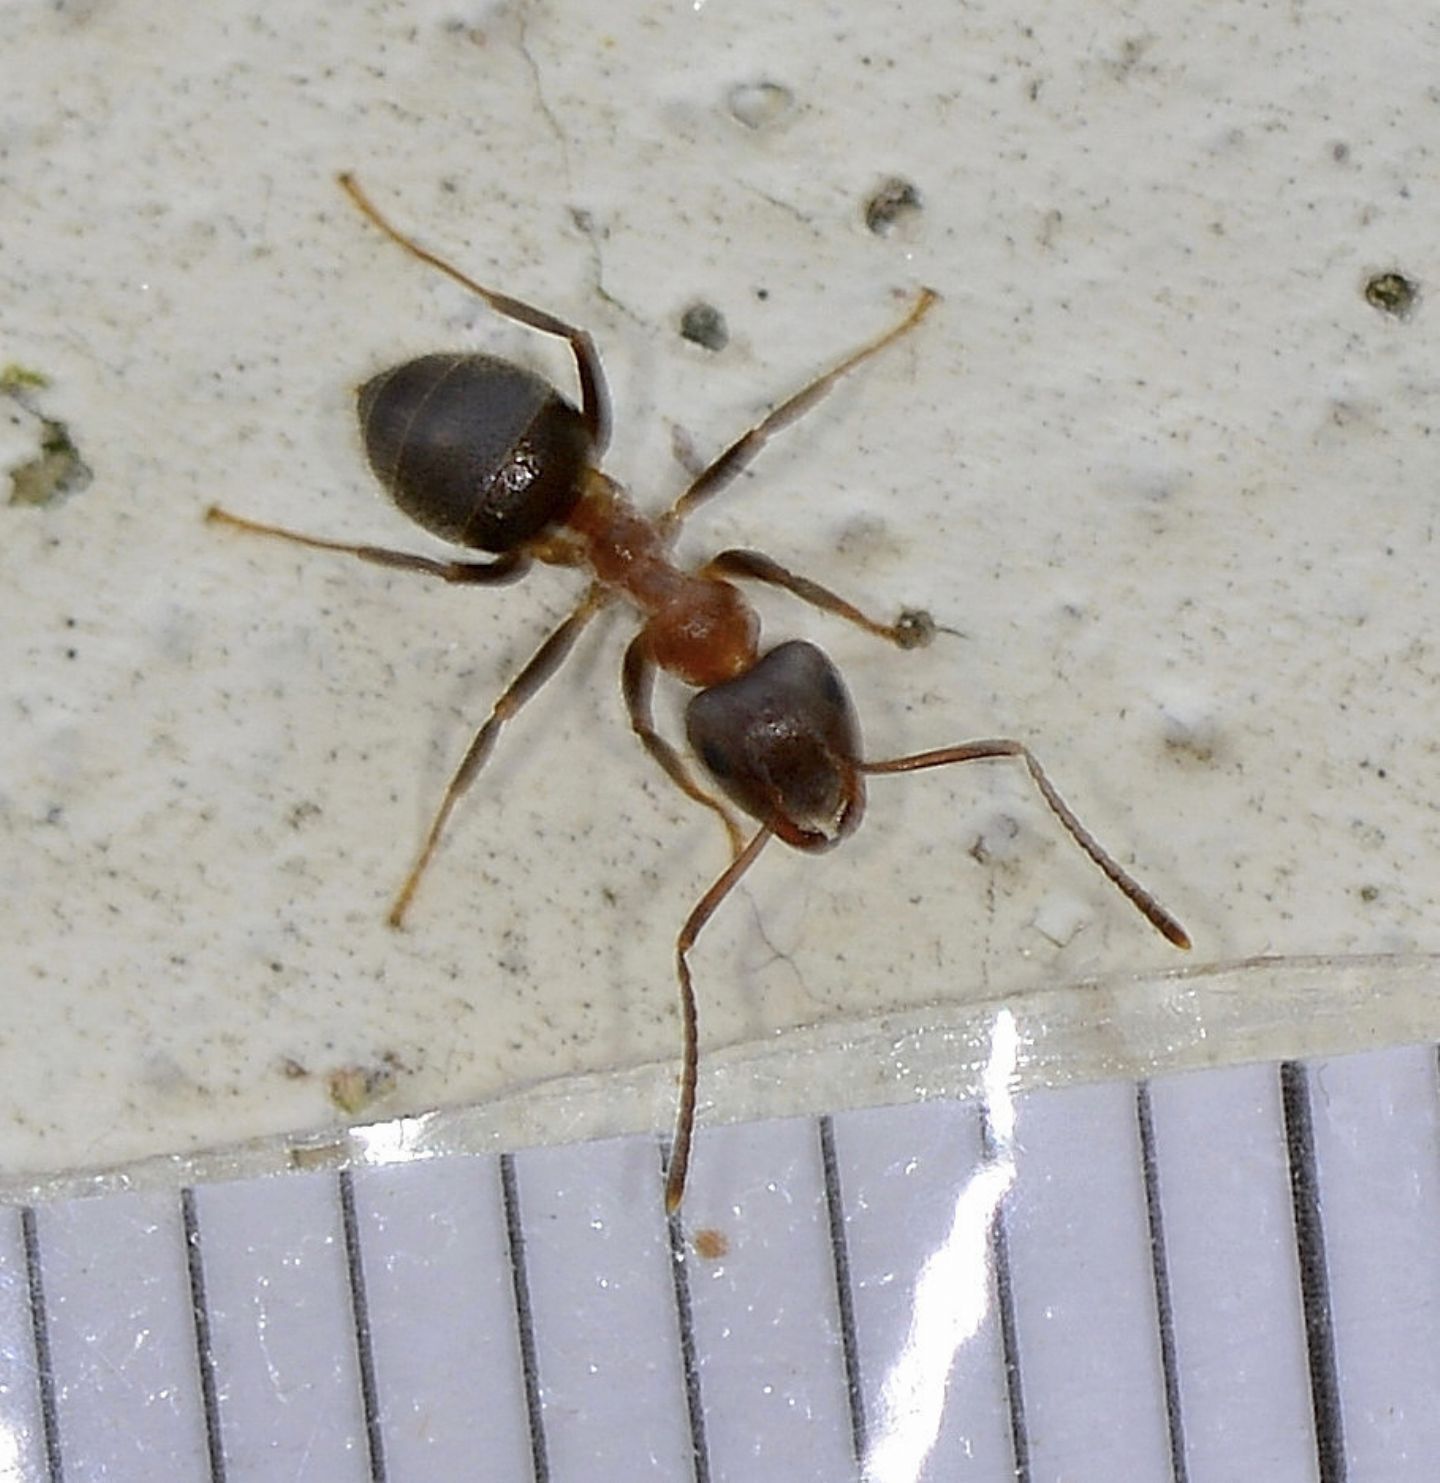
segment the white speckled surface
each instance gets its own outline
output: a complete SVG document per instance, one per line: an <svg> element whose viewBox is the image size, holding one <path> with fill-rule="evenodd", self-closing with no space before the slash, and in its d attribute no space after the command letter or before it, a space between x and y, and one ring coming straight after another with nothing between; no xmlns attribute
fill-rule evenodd
<svg viewBox="0 0 1440 1483"><path fill-rule="evenodd" d="M1413 6L1191 7L1149 0L1103 16L915 3L777 11L749 0L600 14L584 5L207 7L97 0L0 9L9 80L0 108L0 360L47 376L31 406L66 427L95 479L47 508L1 507L0 905L8 938L0 1036L0 1163L11 1173L89 1166L329 1122L328 1074L373 1067L392 1088L366 1115L477 1100L559 1073L625 1067L673 1053L672 935L723 859L717 829L662 781L627 733L616 685L625 624L608 620L502 747L399 937L381 918L470 727L576 590L561 572L493 593L458 591L206 528L209 502L326 535L431 550L376 494L357 445L350 388L379 367L423 350L477 344L567 376L564 355L496 319L378 238L332 184L350 166L396 218L483 279L583 322L600 338L618 407L611 471L654 508L682 485L671 425L707 454L931 283L945 302L919 334L852 382L766 454L753 479L696 522L686 552L752 544L883 612L918 604L965 635L901 657L789 604L763 602L769 633L815 637L843 664L879 754L999 733L1029 740L1087 821L1191 926L1201 962L1249 955L1437 950L1433 330L1437 22ZM1012 771L975 768L874 785L867 830L820 862L772 850L696 954L707 1045L797 1024L1169 966L1172 957L1075 853ZM887 236L866 229L864 202L891 175L914 182L922 205ZM1421 303L1402 321L1365 302L1366 278L1392 268L1420 281ZM731 340L717 355L680 339L678 317L696 299L722 310ZM28 457L24 419L0 447L8 467Z"/></svg>

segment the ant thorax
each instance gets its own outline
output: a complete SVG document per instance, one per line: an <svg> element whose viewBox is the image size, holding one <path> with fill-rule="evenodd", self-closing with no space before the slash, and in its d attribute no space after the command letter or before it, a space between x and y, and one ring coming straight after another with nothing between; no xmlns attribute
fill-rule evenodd
<svg viewBox="0 0 1440 1483"><path fill-rule="evenodd" d="M750 669L758 655L759 621L752 607L731 582L682 570L669 558L670 534L657 522L638 511L618 484L596 471L563 523L585 542L586 561L597 583L621 595L647 617L642 636L652 662L688 685L701 689L730 680Z"/></svg>

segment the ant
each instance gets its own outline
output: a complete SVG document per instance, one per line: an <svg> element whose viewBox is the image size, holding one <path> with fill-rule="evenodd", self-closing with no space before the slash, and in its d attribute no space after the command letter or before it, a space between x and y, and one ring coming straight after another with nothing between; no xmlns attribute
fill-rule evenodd
<svg viewBox="0 0 1440 1483"><path fill-rule="evenodd" d="M362 214L392 242L469 290L499 315L568 343L581 389L578 409L543 378L510 362L482 353L431 353L380 373L358 389L359 420L371 469L402 512L436 536L494 559L450 561L314 537L252 521L211 506L208 521L461 584L496 585L520 579L534 561L588 571L588 590L496 701L450 780L419 853L389 911L388 924L399 929L455 807L486 763L502 728L558 669L595 615L620 598L638 610L643 625L623 656L622 688L631 726L650 756L681 791L719 816L730 841L731 861L693 908L675 941L684 1047L678 1109L665 1186L665 1208L673 1215L683 1196L694 1124L698 1065L697 1012L688 955L703 928L774 836L802 852L830 850L859 827L865 806L865 778L993 758L1018 758L1071 838L1154 928L1180 949L1191 945L1183 926L1088 833L1023 741L990 738L884 760L864 759L855 711L836 666L813 644L793 640L761 652L758 620L735 581L766 583L907 650L929 642L935 627L924 613L906 612L892 625L874 620L834 593L755 551L725 550L691 571L677 566L669 554L684 519L738 478L773 435L813 408L843 377L919 326L939 297L923 288L901 320L786 399L703 469L662 516L647 518L599 467L611 426L608 388L591 334L537 308L480 285L391 225L348 172L338 182ZM651 699L659 669L697 690L685 711L688 742L723 801L697 780L684 756L654 728ZM731 804L760 825L748 838Z"/></svg>

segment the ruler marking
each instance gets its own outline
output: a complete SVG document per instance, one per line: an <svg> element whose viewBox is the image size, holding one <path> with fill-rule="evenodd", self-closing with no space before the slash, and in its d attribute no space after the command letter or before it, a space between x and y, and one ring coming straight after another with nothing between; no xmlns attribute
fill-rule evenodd
<svg viewBox="0 0 1440 1483"><path fill-rule="evenodd" d="M35 1355L47 1472L50 1483L63 1483L64 1475L61 1456L58 1414L38 1232L34 1207L26 1205L20 1212L33 1346Z"/></svg>
<svg viewBox="0 0 1440 1483"><path fill-rule="evenodd" d="M1346 1466L1342 1414L1314 1138L1309 1076L1303 1064L1284 1060L1279 1068L1306 1341L1317 1459L1321 1483L1346 1483Z"/></svg>
<svg viewBox="0 0 1440 1483"><path fill-rule="evenodd" d="M843 1198L834 1142L833 1118L825 1114L818 1122L823 1181L827 1210L829 1238L836 1292L851 1430L853 1454L858 1468L863 1472L868 1452L868 1425L857 1339L852 1281L844 1220Z"/></svg>
<svg viewBox="0 0 1440 1483"><path fill-rule="evenodd" d="M1347 1483L1345 1396L1339 1378L1337 1320L1327 1250L1327 1222L1317 1137L1325 1134L1315 1070L1296 1060L1277 1063L1290 1199L1318 1483ZM1150 1082L1132 1084L1168 1436L1173 1483L1189 1483L1185 1403L1190 1385L1181 1372L1173 1274L1168 1266L1175 1193L1167 1182ZM40 1426L47 1483L64 1483L66 1444L73 1448L79 1435L67 1435L68 1406L78 1401L56 1373L56 1344L65 1355L63 1291L51 1225L41 1237L37 1206L23 1206L18 1211ZM842 1180L831 1117L816 1119L828 1224L833 1279L854 1456L863 1475L868 1444L868 1420ZM196 1190L188 1185L178 1191L189 1288L194 1366L198 1377L210 1483L226 1483L228 1468L220 1393L224 1387L206 1285L206 1239L213 1243L217 1233L201 1229ZM550 1483L544 1402L515 1157L498 1159L509 1269L535 1483ZM373 1325L365 1282L366 1254L351 1171L339 1173L337 1186L372 1483L386 1483L387 1472ZM1016 1480L1030 1483L1032 1473L1015 1285L1008 1245L1008 1200L996 1208L988 1237L994 1277L994 1299ZM695 1483L711 1483L701 1356L697 1352L692 1259L678 1214L666 1226ZM1011 1158L983 1106L979 1110L983 1156L989 1163ZM1431 1048L1431 1071L1440 1086L1440 1046ZM60 1394L67 1396L67 1417L59 1416Z"/></svg>
<svg viewBox="0 0 1440 1483"><path fill-rule="evenodd" d="M1008 1195L997 1206L992 1220L989 1240L991 1263L994 1275L1007 1403L1016 1483L1032 1483L1018 1335L1005 1213ZM999 1161L1000 1153L986 1107L982 1103L979 1109L983 1158L990 1164Z"/></svg>
<svg viewBox="0 0 1440 1483"><path fill-rule="evenodd" d="M499 1162L511 1279L521 1357L531 1448L534 1483L549 1483L550 1478L536 1350L534 1322L525 1257L525 1243L513 1154L500 1154Z"/></svg>
<svg viewBox="0 0 1440 1483"><path fill-rule="evenodd" d="M198 1215L193 1187L186 1186L180 1190L180 1203L191 1300L192 1327L198 1371L211 1483L226 1483L226 1468L218 1404L216 1364L206 1294Z"/></svg>
<svg viewBox="0 0 1440 1483"><path fill-rule="evenodd" d="M353 1172L343 1168L338 1174L337 1185L345 1250L353 1329L358 1363L361 1396L372 1483L386 1483L387 1470L374 1358L373 1336L366 1292L363 1260L355 1202Z"/></svg>
<svg viewBox="0 0 1440 1483"><path fill-rule="evenodd" d="M687 1411L694 1463L694 1483L710 1483L710 1469L699 1365L695 1342L692 1302L686 1246L680 1211L668 1215L667 1234L672 1273ZM669 1161L669 1146L667 1140L660 1143L660 1164L663 1177Z"/></svg>
<svg viewBox="0 0 1440 1483"><path fill-rule="evenodd" d="M1188 1483L1188 1469L1184 1430L1173 1305L1165 1240L1159 1169L1149 1082L1141 1079L1136 1085L1136 1109L1141 1151L1141 1159L1164 1387L1168 1434L1174 1483Z"/></svg>

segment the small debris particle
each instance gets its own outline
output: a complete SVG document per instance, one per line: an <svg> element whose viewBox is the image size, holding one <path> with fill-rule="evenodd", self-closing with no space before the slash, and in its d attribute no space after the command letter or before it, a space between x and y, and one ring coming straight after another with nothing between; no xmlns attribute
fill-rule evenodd
<svg viewBox="0 0 1440 1483"><path fill-rule="evenodd" d="M990 816L971 844L968 853L978 864L1003 866L1012 862L1016 854L1021 830L1018 821L1011 816L1001 813L995 813Z"/></svg>
<svg viewBox="0 0 1440 1483"><path fill-rule="evenodd" d="M304 1171L337 1167L345 1163L346 1149L344 1142L328 1141L323 1143L294 1146L289 1150L289 1163L293 1170Z"/></svg>
<svg viewBox="0 0 1440 1483"><path fill-rule="evenodd" d="M327 1091L332 1104L348 1116L356 1116L394 1090L396 1083L394 1064L383 1063L375 1066L347 1066L331 1072L327 1079Z"/></svg>
<svg viewBox="0 0 1440 1483"><path fill-rule="evenodd" d="M719 352L725 348L729 340L728 326L723 315L713 305L699 300L685 309L681 317L680 332L683 338L713 352Z"/></svg>
<svg viewBox="0 0 1440 1483"><path fill-rule="evenodd" d="M1365 285L1364 296L1371 306L1396 318L1407 318L1414 308L1419 294L1418 286L1414 281L1398 271L1388 271L1371 276Z"/></svg>
<svg viewBox="0 0 1440 1483"><path fill-rule="evenodd" d="M888 235L898 226L919 213L922 207L922 198L914 184L900 177L892 177L882 183L865 204L863 215L867 228L876 235Z"/></svg>
<svg viewBox="0 0 1440 1483"><path fill-rule="evenodd" d="M746 128L755 130L775 126L794 106L794 97L788 89L769 80L735 85L728 93L727 102L731 115Z"/></svg>
<svg viewBox="0 0 1440 1483"><path fill-rule="evenodd" d="M693 1248L698 1256L707 1261L719 1261L727 1255L730 1249L728 1237L720 1230L713 1228L703 1228L695 1232L693 1239Z"/></svg>
<svg viewBox="0 0 1440 1483"><path fill-rule="evenodd" d="M19 392L44 389L50 386L50 378L40 371L12 362L0 369L0 394L9 396Z"/></svg>
<svg viewBox="0 0 1440 1483"><path fill-rule="evenodd" d="M928 646L933 639L936 631L936 624L928 611L917 609L906 609L901 612L895 626L897 644L903 651Z"/></svg>
<svg viewBox="0 0 1440 1483"><path fill-rule="evenodd" d="M9 504L25 506L44 506L85 489L92 482L92 472L82 459L66 423L45 415L37 404L37 394L52 385L48 376L33 368L11 362L0 369L0 398L8 404L4 418L4 445L0 447L0 473L7 474L11 485Z"/></svg>

